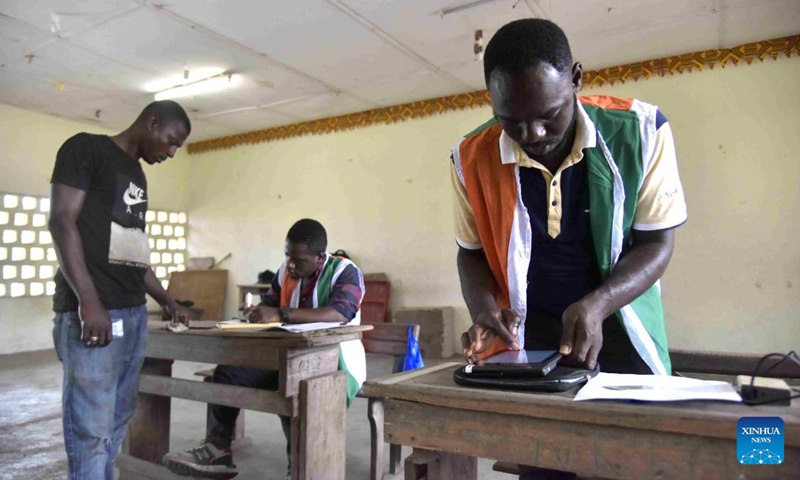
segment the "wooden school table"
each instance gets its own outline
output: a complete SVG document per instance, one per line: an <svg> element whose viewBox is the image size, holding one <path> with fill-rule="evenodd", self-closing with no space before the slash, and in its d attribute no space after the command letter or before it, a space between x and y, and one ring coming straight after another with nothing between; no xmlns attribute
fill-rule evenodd
<svg viewBox="0 0 800 480"><path fill-rule="evenodd" d="M677 479L798 478L800 470L800 403L796 399L791 406L750 406L723 402L638 403L611 401L573 402L571 394L548 394L478 389L458 386L451 378L459 363L448 363L437 366L368 380L363 387L378 424L383 413L383 432L378 428L376 452L383 452L383 441L414 447L417 463L428 463L428 479L477 480L477 457L574 472L585 477L636 479ZM741 416L779 416L785 421L785 462L780 465L761 466L739 465L736 453L736 424ZM372 476L379 479L383 464L380 453ZM415 478L414 466L407 460L405 478Z"/></svg>
<svg viewBox="0 0 800 480"><path fill-rule="evenodd" d="M157 478L161 479L184 478L175 476L162 465L163 456L169 451L171 397L180 398L290 416L292 417L291 450L292 479L301 480L312 478L336 480L345 479L345 373L338 371L339 343L361 338L363 331L373 329L368 325L340 327L333 329L300 333L253 331L248 332L211 329L194 329L178 334L165 331L165 322L150 322L145 364L140 379L138 407L117 463L122 479ZM279 390L271 391L174 378L170 374L174 360L252 367L279 371ZM205 424L205 416L197 418L197 422Z"/></svg>

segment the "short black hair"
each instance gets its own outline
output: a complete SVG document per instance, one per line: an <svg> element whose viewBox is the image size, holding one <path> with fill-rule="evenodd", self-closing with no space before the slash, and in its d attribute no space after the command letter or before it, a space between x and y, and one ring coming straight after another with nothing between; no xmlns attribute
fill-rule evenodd
<svg viewBox="0 0 800 480"><path fill-rule="evenodd" d="M191 133L191 123L185 111L181 105L174 101L170 100L163 100L159 101L155 101L146 106L140 114L137 120L144 120L150 116L155 115L166 122L175 120L182 122L186 128L187 135Z"/></svg>
<svg viewBox="0 0 800 480"><path fill-rule="evenodd" d="M296 244L305 244L309 250L315 253L321 253L325 251L327 247L327 234L325 229L321 223L312 219L301 219L294 224L287 233L287 240Z"/></svg>
<svg viewBox="0 0 800 480"><path fill-rule="evenodd" d="M516 20L501 27L492 38L487 46L484 57L484 73L487 86L489 85L489 79L494 70L499 69L509 74L514 75L520 74L541 63L552 65L557 71L564 73L570 72L573 63L572 56L567 38L563 30L554 23L548 20L532 18Z"/></svg>

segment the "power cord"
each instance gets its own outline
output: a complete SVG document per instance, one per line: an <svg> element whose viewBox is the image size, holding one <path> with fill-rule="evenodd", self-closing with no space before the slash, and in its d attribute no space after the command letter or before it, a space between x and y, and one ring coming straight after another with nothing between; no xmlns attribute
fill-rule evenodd
<svg viewBox="0 0 800 480"><path fill-rule="evenodd" d="M793 350L785 354L777 353L771 353L766 355L761 358L754 369L753 373L750 377L749 385L745 388L741 385L741 394L745 403L752 406L770 404L770 403L783 402L788 406L793 398L800 398L800 394L789 395L788 398L781 393L775 395L764 392L766 389L776 394L777 390L766 387L755 385L756 378L759 374L763 376L786 361L791 361L800 367L800 356ZM761 372L762 366L767 360L780 356L780 360L776 362ZM782 381L786 389L781 389L780 392L790 392L794 393L799 390L795 387L790 387ZM759 396L763 396L763 399L758 399ZM761 388L762 394L758 395Z"/></svg>

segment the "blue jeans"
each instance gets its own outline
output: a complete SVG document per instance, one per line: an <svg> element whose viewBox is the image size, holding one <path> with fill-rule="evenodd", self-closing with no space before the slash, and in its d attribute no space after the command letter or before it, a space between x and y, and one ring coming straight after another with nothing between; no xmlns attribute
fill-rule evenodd
<svg viewBox="0 0 800 480"><path fill-rule="evenodd" d="M89 347L81 339L81 325L77 312L57 313L54 322L53 336L56 352L63 365L62 409L64 438L68 461L68 479L73 480L114 480L114 463L134 412L137 398L139 374L143 363L147 336L147 311L145 305L108 311L112 322L121 319L123 326L123 336L114 336L106 347Z"/></svg>

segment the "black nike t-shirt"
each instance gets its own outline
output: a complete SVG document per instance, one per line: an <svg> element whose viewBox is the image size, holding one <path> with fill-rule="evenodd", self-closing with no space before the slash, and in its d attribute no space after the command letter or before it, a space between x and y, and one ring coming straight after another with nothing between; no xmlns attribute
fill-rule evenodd
<svg viewBox="0 0 800 480"><path fill-rule="evenodd" d="M138 160L131 157L107 136L80 133L67 140L59 150L51 182L77 188L86 192L85 202L77 219L77 226L82 242L86 265L100 299L106 309L113 309L137 306L146 303L144 279L149 263L149 246L145 226L145 216L147 209L147 184L144 172ZM59 267L55 277L54 312L65 312L78 310L78 300Z"/></svg>

